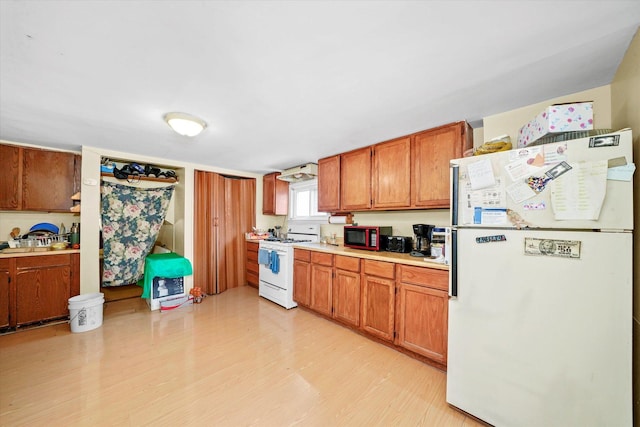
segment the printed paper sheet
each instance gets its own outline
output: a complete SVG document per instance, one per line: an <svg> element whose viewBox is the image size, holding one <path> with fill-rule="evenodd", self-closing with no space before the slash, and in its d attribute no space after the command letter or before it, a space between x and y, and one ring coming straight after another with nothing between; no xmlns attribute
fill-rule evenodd
<svg viewBox="0 0 640 427"><path fill-rule="evenodd" d="M571 163L572 170L553 180L550 185L552 206L556 220L598 220L606 193L607 160L591 162Z"/></svg>

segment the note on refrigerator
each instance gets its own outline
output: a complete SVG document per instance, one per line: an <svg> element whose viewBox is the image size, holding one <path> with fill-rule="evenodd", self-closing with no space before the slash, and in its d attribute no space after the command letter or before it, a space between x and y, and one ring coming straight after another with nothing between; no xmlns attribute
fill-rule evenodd
<svg viewBox="0 0 640 427"><path fill-rule="evenodd" d="M607 173L607 160L589 162L571 163L571 170L551 182L549 185L552 208L556 220L598 220L606 193Z"/></svg>
<svg viewBox="0 0 640 427"><path fill-rule="evenodd" d="M489 209L504 208L507 206L506 193L504 186L504 182L501 177L497 177L493 186L474 191L470 182L467 182L461 189L461 197L459 207L461 212L462 224L474 224L476 219L476 208Z"/></svg>
<svg viewBox="0 0 640 427"><path fill-rule="evenodd" d="M626 181L631 181L636 168L634 162L626 165L614 167L609 167L607 177L609 180Z"/></svg>
<svg viewBox="0 0 640 427"><path fill-rule="evenodd" d="M491 161L487 159L468 164L467 171L472 191L494 186L496 184Z"/></svg>

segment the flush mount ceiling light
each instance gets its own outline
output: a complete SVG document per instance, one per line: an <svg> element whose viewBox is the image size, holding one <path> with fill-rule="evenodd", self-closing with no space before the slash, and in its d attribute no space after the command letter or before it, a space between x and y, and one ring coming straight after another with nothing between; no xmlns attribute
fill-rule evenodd
<svg viewBox="0 0 640 427"><path fill-rule="evenodd" d="M186 113L176 112L170 112L165 115L164 119L171 128L180 135L188 136L192 137L198 135L208 125L202 119Z"/></svg>

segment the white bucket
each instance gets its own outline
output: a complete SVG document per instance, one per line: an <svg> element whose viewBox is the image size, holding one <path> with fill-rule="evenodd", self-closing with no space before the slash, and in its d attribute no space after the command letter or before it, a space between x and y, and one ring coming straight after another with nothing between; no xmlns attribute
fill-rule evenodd
<svg viewBox="0 0 640 427"><path fill-rule="evenodd" d="M73 297L68 300L68 307L70 314L70 320L71 332L75 333L87 331L95 329L102 325L103 317L103 313L104 293L92 293L80 295Z"/></svg>

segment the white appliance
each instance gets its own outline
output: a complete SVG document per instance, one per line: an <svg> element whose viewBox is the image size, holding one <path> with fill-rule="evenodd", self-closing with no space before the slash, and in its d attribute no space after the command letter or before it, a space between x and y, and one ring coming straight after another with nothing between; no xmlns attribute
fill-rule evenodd
<svg viewBox="0 0 640 427"><path fill-rule="evenodd" d="M630 426L632 422L632 292L633 164L631 130L625 130L608 135L562 142L455 160L451 161L451 190L452 254L450 277L448 364L446 401L452 405L495 426Z"/></svg>
<svg viewBox="0 0 640 427"><path fill-rule="evenodd" d="M290 225L286 239L271 238L260 241L258 258L259 264L259 295L288 309L296 307L297 303L293 299L293 276L294 244L302 242L319 242L320 226L314 223L313 225ZM277 267L273 268L271 260L274 255L278 258ZM268 262L260 262L264 259Z"/></svg>
<svg viewBox="0 0 640 427"><path fill-rule="evenodd" d="M277 176L277 179L293 183L297 182L304 181L316 178L318 174L318 168L317 164L313 163L309 163L284 170L281 175Z"/></svg>

